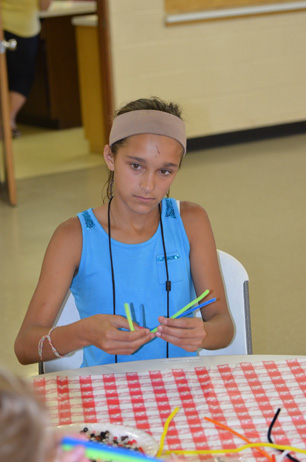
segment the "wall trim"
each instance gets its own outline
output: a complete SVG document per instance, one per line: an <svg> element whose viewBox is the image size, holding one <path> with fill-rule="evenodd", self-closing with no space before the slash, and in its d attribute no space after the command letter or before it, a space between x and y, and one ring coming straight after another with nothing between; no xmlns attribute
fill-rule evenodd
<svg viewBox="0 0 306 462"><path fill-rule="evenodd" d="M298 121L300 122L289 123L265 127L261 127L257 128L212 135L190 138L187 139L187 153L194 151L215 148L237 144L260 141L267 139L277 138L306 133L306 121Z"/></svg>
<svg viewBox="0 0 306 462"><path fill-rule="evenodd" d="M296 1L298 2L293 2L274 4L245 7L235 8L224 8L216 10L201 11L189 13L175 14L166 15L166 25L172 25L182 23L216 19L223 19L235 17L249 16L275 13L292 12L306 9L306 1Z"/></svg>

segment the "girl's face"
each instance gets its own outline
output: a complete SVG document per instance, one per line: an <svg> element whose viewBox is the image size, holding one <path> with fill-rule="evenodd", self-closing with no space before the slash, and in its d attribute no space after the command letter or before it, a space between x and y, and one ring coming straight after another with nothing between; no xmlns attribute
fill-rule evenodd
<svg viewBox="0 0 306 462"><path fill-rule="evenodd" d="M116 198L121 200L132 210L139 213L149 213L164 198L170 187L176 175L179 168L182 156L182 146L174 139L164 136L148 134L130 136L119 149L115 156L112 153L109 146L105 146L104 155L107 166L114 171L114 175Z"/></svg>

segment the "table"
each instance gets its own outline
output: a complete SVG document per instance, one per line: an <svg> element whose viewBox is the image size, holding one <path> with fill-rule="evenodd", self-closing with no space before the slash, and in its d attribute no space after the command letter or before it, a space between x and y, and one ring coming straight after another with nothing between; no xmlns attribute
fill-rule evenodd
<svg viewBox="0 0 306 462"><path fill-rule="evenodd" d="M273 438L277 443L305 448L306 430L306 357L284 356L216 356L142 361L93 367L50 374L33 378L35 389L45 400L51 414L51 418L54 425L62 424L92 422L115 423L139 428L152 434L158 442L162 434L164 423L176 406L181 409L170 424L165 443L165 449L174 450L180 449L191 450L231 448L241 446L244 441L203 418L208 417L227 425L254 442L267 442L267 430L278 407L282 410L273 430ZM248 449L242 454L251 461L268 461L255 449ZM276 453L270 447L268 453Z"/></svg>

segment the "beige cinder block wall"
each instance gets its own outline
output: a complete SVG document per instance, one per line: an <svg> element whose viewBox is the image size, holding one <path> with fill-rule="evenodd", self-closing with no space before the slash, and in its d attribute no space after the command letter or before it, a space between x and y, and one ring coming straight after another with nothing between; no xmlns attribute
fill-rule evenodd
<svg viewBox="0 0 306 462"><path fill-rule="evenodd" d="M306 115L306 12L289 13L166 27L162 0L109 0L115 97L116 106L141 96L157 95L181 103L189 137L193 137L304 120ZM305 298L305 238L303 232L305 228L305 172L304 136L279 140L278 145L273 141L217 149L188 155L171 191L173 197L199 202L207 209L213 226L218 247L234 255L245 264L250 276L251 313L254 349L255 353L305 354L304 314Z"/></svg>
<svg viewBox="0 0 306 462"><path fill-rule="evenodd" d="M116 106L141 96L156 95L177 101L183 105L188 137L193 137L304 120L306 115L306 11L225 20L166 26L163 0L109 0L115 100Z"/></svg>

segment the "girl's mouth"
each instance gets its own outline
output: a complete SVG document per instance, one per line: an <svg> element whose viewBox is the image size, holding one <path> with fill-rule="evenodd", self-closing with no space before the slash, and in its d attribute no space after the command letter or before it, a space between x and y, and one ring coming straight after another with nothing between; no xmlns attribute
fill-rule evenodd
<svg viewBox="0 0 306 462"><path fill-rule="evenodd" d="M135 198L136 196L136 199L142 202L150 202L154 200L153 198L149 197L137 196L136 194Z"/></svg>

